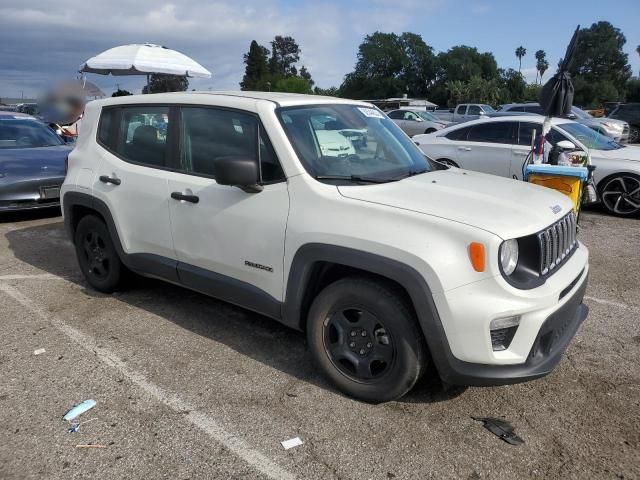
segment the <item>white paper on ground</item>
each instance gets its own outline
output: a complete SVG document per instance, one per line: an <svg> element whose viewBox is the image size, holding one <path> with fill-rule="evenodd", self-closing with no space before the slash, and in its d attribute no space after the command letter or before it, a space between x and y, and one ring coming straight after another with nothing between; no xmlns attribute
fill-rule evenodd
<svg viewBox="0 0 640 480"><path fill-rule="evenodd" d="M291 439L283 441L281 443L285 450L291 449L292 448L303 444L304 442L298 437L296 437Z"/></svg>
<svg viewBox="0 0 640 480"><path fill-rule="evenodd" d="M44 348L40 348L42 349L37 349L32 353L35 355L39 355L47 352L46 351Z"/></svg>

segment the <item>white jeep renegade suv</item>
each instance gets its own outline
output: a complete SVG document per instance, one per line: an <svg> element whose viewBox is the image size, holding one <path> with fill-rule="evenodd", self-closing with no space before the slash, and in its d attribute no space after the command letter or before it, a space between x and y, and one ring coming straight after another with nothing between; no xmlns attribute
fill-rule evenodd
<svg viewBox="0 0 640 480"><path fill-rule="evenodd" d="M588 251L576 238L576 223L569 199L547 188L458 169L449 169L426 158L412 141L389 119L371 104L325 97L251 92L138 95L88 103L78 143L69 157L62 198L66 228L76 247L79 264L89 284L104 293L116 290L127 272L163 279L264 314L305 333L319 369L343 392L370 402L396 399L411 389L431 361L445 383L464 385L499 385L535 379L552 371L589 310L582 302L588 277Z"/></svg>

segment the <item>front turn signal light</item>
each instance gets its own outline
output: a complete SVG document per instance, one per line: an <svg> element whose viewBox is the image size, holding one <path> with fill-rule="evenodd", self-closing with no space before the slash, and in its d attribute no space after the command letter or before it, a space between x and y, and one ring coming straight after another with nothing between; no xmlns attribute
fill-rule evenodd
<svg viewBox="0 0 640 480"><path fill-rule="evenodd" d="M475 271L479 272L483 272L485 269L485 248L483 244L477 242L473 242L469 244L469 255L470 261Z"/></svg>

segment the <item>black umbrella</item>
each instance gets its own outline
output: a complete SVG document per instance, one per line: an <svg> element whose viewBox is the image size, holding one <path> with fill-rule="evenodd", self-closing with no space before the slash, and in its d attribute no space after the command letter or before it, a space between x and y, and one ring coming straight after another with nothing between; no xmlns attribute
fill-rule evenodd
<svg viewBox="0 0 640 480"><path fill-rule="evenodd" d="M546 115L551 117L556 116L565 116L570 113L573 102L574 90L568 70L571 65L576 49L580 26L578 25L568 46L565 55L557 72L544 86L541 91L539 98L539 102Z"/></svg>

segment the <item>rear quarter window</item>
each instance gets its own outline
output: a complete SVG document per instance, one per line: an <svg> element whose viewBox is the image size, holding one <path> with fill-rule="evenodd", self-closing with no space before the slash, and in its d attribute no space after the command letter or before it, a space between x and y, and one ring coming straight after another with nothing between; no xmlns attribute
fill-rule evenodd
<svg viewBox="0 0 640 480"><path fill-rule="evenodd" d="M115 145L110 145L112 122L114 111L113 109L102 109L99 121L97 138L99 143L108 148L113 150Z"/></svg>

